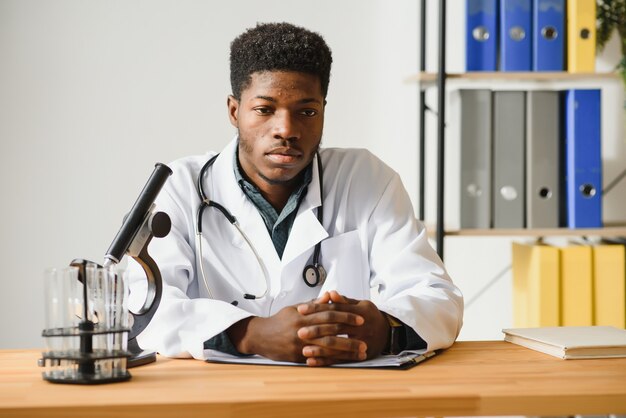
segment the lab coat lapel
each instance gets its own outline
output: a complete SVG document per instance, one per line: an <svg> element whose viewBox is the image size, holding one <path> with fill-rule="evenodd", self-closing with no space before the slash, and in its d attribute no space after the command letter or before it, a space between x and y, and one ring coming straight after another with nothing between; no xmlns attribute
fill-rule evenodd
<svg viewBox="0 0 626 418"><path fill-rule="evenodd" d="M319 242L328 237L328 233L320 223L317 218L316 210L320 207L322 200L320 193L320 181L318 173L317 158L313 162L311 183L308 186L306 195L301 203L295 220L290 233L282 258L282 265L285 266L301 254L315 246Z"/></svg>
<svg viewBox="0 0 626 418"><path fill-rule="evenodd" d="M317 219L316 210L321 205L320 182L318 173L317 160L313 160L312 180L307 189L307 193L300 205L281 260L278 255L262 218L254 204L247 198L238 185L233 170L234 153L237 145L236 137L223 151L216 160L210 178L210 190L214 191L212 199L226 207L237 219L241 228L247 236L263 261L271 279L270 288L275 290L280 288L281 269L303 253L311 249L319 242L328 237L328 233ZM247 245L241 235L234 231L232 244L240 248L246 248Z"/></svg>
<svg viewBox="0 0 626 418"><path fill-rule="evenodd" d="M234 154L237 146L237 137L224 150L215 162L211 177L211 190L215 191L215 201L223 205L237 219L241 229L246 235L265 264L271 277L280 277L280 261L263 220L257 209L241 190L236 180L233 169ZM232 244L240 248L248 247L244 239L238 232L234 231ZM255 257L251 252L250 257Z"/></svg>

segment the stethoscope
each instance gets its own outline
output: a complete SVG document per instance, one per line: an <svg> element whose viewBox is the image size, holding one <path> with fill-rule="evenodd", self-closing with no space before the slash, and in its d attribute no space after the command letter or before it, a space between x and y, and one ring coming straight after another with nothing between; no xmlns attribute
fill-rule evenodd
<svg viewBox="0 0 626 418"><path fill-rule="evenodd" d="M213 298L204 270L202 254L202 217L204 210L208 207L212 207L218 210L237 230L252 251L263 273L265 281L265 291L259 296L246 292L237 282L237 286L243 294L244 299L259 299L265 297L269 289L269 279L267 270L262 260L251 241L241 228L236 218L222 205L208 198L203 185L203 180L208 169L212 166L219 154L218 153L206 162L200 171L197 180L197 191L201 202L197 211L196 236L196 256L199 262L201 276L210 298ZM319 263L321 250L321 242L318 242L314 249L312 264L305 266L302 275L305 284L310 287L315 287L324 283L326 276L326 272L323 266ZM317 218L319 223L323 225L323 194L322 171L321 157L316 153L319 182L320 198L322 200L317 212Z"/></svg>

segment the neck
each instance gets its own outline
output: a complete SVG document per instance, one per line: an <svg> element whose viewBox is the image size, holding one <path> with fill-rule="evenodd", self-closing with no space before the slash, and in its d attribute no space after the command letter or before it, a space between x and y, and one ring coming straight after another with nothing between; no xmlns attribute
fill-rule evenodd
<svg viewBox="0 0 626 418"><path fill-rule="evenodd" d="M294 189L294 187L287 188L283 186L276 187L271 185L269 186L259 188L263 196L272 206L279 214L286 204Z"/></svg>
<svg viewBox="0 0 626 418"><path fill-rule="evenodd" d="M250 183L257 187L264 198L279 214L288 202L290 196L296 189L302 180L304 175L304 170L291 180L282 182L277 182L261 177L258 181L254 181L239 164L239 168L242 176Z"/></svg>

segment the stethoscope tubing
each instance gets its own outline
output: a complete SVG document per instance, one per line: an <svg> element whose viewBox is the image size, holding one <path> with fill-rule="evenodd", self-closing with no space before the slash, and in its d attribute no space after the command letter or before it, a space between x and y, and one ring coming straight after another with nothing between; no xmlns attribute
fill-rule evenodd
<svg viewBox="0 0 626 418"><path fill-rule="evenodd" d="M196 189L199 197L201 201L197 209L196 230L196 242L197 255L201 276L208 293L209 298L213 299L213 295L205 275L203 259L202 244L202 221L204 212L206 208L212 207L218 210L238 231L253 253L263 273L266 285L263 293L257 296L249 293L243 292L244 299L260 299L266 296L269 290L270 283L267 270L263 261L249 238L241 228L236 219L223 205L209 199L204 189L203 180L207 171L213 164L220 154L216 154L209 159L202 167L197 178ZM319 241L314 248L313 263L306 266L303 272L303 278L308 287L315 287L321 284L325 280L326 272L319 262L321 254L321 244ZM315 153L317 159L320 196L322 200L317 212L318 221L323 225L323 182L321 158L318 152ZM311 280L309 277L315 277Z"/></svg>

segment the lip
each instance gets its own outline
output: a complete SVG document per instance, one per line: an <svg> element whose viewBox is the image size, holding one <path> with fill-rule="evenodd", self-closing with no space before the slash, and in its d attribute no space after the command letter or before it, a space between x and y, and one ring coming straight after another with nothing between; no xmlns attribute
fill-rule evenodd
<svg viewBox="0 0 626 418"><path fill-rule="evenodd" d="M302 152L294 148L288 147L278 147L273 149L266 153L266 154L270 155L274 155L275 154L289 156L296 157L300 157L302 154Z"/></svg>
<svg viewBox="0 0 626 418"><path fill-rule="evenodd" d="M303 153L293 148L279 147L281 148L275 148L265 154L271 160L279 164L289 164L294 163L301 159Z"/></svg>

